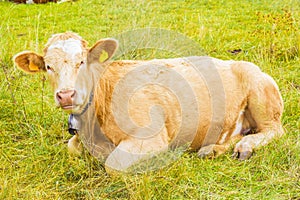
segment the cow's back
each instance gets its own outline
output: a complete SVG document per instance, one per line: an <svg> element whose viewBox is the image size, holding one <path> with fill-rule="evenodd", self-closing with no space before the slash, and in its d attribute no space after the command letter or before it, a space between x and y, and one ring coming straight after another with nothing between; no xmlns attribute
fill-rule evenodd
<svg viewBox="0 0 300 200"><path fill-rule="evenodd" d="M189 57L187 58L161 59L146 61L117 61L110 64L100 81L100 89L98 102L98 106L101 111L98 118L101 118L103 131L115 144L124 139L134 136L136 130L142 128L148 127L155 130L160 130L161 126L167 129L167 135L161 136L165 140L172 141L175 145L193 141L192 148L198 148L205 143L216 143L221 132L233 130L240 112L247 103L247 95L250 83L247 78L247 71L250 66L233 61L224 61L208 57ZM205 139L206 133L213 133L213 134Z"/></svg>

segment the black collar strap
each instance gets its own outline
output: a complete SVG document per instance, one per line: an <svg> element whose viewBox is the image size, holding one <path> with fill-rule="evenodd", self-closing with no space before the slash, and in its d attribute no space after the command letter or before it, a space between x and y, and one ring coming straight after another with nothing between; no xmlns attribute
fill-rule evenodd
<svg viewBox="0 0 300 200"><path fill-rule="evenodd" d="M80 129L81 122L80 117L83 113L84 114L92 103L94 95L94 94L92 91L89 98L89 102L86 105L83 110L80 114L71 114L69 115L68 124L68 132L72 135L73 135L77 134Z"/></svg>
<svg viewBox="0 0 300 200"><path fill-rule="evenodd" d="M85 113L88 108L92 103L94 97L94 93L92 92L91 91L88 103L86 105L83 110L80 114L75 114L79 116Z"/></svg>

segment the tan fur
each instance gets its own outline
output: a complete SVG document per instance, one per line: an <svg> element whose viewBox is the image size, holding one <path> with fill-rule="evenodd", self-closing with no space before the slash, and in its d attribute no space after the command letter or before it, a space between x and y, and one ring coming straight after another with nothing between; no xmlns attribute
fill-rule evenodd
<svg viewBox="0 0 300 200"><path fill-rule="evenodd" d="M250 63L244 62L233 62L228 69L224 69L220 65L219 71L223 80L223 84L226 96L226 112L223 130L220 139L223 133L229 132L224 143L228 142L231 139L230 136L234 129L238 114L244 110L248 112L252 96L260 95L261 99L253 99L259 108L253 112L261 113L257 115L261 118L261 123L250 124L244 125L243 129L251 128L259 131L275 127L280 135L282 132L280 122L280 118L283 108L283 104L277 86L271 81L270 77L260 71L258 67ZM149 123L149 116L147 117L148 110L151 105L160 105L164 108L166 113L171 116L171 125L167 123L168 134L166 137L173 139L174 135L171 130L177 130L176 124L180 124L181 117L178 115L180 107L164 89L154 86L142 90L133 97L132 104L129 106L131 110L129 112L132 119L139 125L144 125ZM203 144L204 137L202 133L206 133L210 122L211 112L210 108L202 105L210 101L208 93L204 83L201 83L201 77L197 77L196 73L192 69L182 74L188 80L196 81L194 88L199 97L199 107L202 108L199 113L206 113L200 117L199 123L200 125L200 130L192 144L193 149L199 149ZM103 103L96 107L106 110L99 115L103 118L113 119L110 106L112 91L117 81L129 71L124 70L123 63L113 62L108 68L102 77L100 85L109 82L110 90L108 91L102 88L99 88L101 94L105 94L102 98L96 99ZM109 124L104 124L103 129L109 126L109 129L113 129L114 133L107 135L115 144L119 143L119 139L123 134L115 124L108 120ZM242 120L241 123L244 121L249 122L257 114L251 115ZM179 70L186 66L173 66ZM143 64L134 62L134 65L138 65ZM264 113L269 110L273 113ZM271 102L268 101L273 98L275 100ZM261 92L261 87L266 88ZM274 102L278 105L271 106ZM114 67L119 63L120 67ZM105 80L108 75L109 81ZM164 93L164 96L159 95ZM139 97L140 94L144 97ZM271 125L266 125L267 122Z"/></svg>
<svg viewBox="0 0 300 200"><path fill-rule="evenodd" d="M208 57L199 57L168 59L145 61L118 61L101 63L99 59L104 50L111 58L118 44L112 39L98 41L91 49L86 48L87 43L79 36L70 32L54 35L48 42L44 51L45 63L54 63L58 74L65 73L70 80L76 79L77 92L83 91L84 99L74 99L81 105L80 109L72 112L79 112L87 103L92 86L94 80L101 79L94 86L95 110L98 121L104 134L117 148L111 150L106 161L106 167L110 170L126 171L130 167L140 160L166 150L170 146L183 144L189 141L191 150L197 150L199 157L215 157L227 151L232 144L238 141L234 149L236 156L243 160L249 158L254 149L267 144L276 136L280 136L284 133L280 122L283 110L283 102L277 86L273 79L264 73L254 64L242 61L224 61ZM59 40L65 40L69 38L73 38L81 42L84 53L73 59L59 50L48 52L49 46ZM29 52L17 54L14 59L18 67L28 72L28 63L32 56ZM62 81L63 78L52 79L54 90L72 89L74 81ZM171 89L176 83L189 85L195 96L184 96L186 91L180 89L174 93ZM184 97L186 105L196 105L198 109L196 117L182 109L180 97ZM130 84L120 84L132 73L136 73L142 66L160 66L144 68L131 79L135 87L133 91ZM150 84L142 85L144 77L149 78L153 81L162 81L169 86L164 88L159 84ZM88 63L82 67L80 72L74 70L81 59ZM191 59L201 64L198 72L190 60ZM193 118L186 124L182 123L184 113L188 119ZM44 63L43 57L35 56L38 60L33 63ZM68 145L74 147L77 143L75 137ZM172 73L179 75L182 79L175 79ZM242 135L243 132L253 133L246 136ZM217 70L212 74L210 67ZM63 71L66 67L73 72ZM221 81L214 81L218 75ZM130 117L122 117L125 112ZM224 99L220 98L223 91ZM198 126L193 128L194 123ZM182 134L179 130L184 130ZM72 141L76 142L73 146Z"/></svg>

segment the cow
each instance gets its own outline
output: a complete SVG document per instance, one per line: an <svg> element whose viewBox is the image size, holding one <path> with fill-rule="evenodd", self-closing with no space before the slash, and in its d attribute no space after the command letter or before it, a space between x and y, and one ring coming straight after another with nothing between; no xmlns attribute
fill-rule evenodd
<svg viewBox="0 0 300 200"><path fill-rule="evenodd" d="M234 144L233 156L241 160L249 159L252 155L254 150L269 143L272 139L282 136L284 132L281 122L281 118L283 111L283 101L277 85L270 76L261 71L259 67L252 63L244 61L222 60L206 56L196 56L177 58L146 60L126 60L112 61L111 59L118 48L118 41L111 38L102 39L98 41L90 48L85 40L77 34L72 32L66 32L53 35L46 44L43 55L30 51L24 51L15 55L13 60L18 68L30 74L41 72L47 73L54 92L55 105L72 114L71 125L74 117L83 115L90 109L95 117L91 120L85 117L81 118L82 123L92 127L95 123L98 127L89 130L95 130L101 136L75 129L75 135L68 141L68 148L71 153L82 153L81 139L86 141L86 136L100 137L99 141L105 143L96 154L92 152L91 143L83 142L84 146L89 149L92 155L103 154L106 160L105 165L107 171L114 170L124 172L142 160L155 156L172 148L187 144L189 150L196 151L199 157L213 158L227 152Z"/></svg>

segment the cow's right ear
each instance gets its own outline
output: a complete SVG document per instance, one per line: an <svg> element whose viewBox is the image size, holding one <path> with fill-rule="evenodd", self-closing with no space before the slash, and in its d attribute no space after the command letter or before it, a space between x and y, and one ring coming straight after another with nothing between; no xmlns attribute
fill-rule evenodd
<svg viewBox="0 0 300 200"><path fill-rule="evenodd" d="M28 51L24 51L15 55L13 58L14 63L21 69L26 72L29 73L34 73L42 71L46 71L45 67L45 63L43 57L33 52Z"/></svg>

